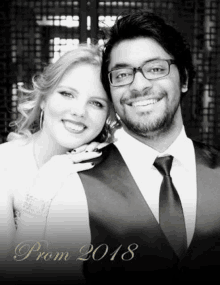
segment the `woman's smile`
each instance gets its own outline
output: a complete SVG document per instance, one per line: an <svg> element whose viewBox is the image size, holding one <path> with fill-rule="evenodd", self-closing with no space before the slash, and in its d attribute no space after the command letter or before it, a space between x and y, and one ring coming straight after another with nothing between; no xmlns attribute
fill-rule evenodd
<svg viewBox="0 0 220 285"><path fill-rule="evenodd" d="M72 133L80 134L81 133L87 128L83 123L72 121L74 120L62 120L63 123L66 130Z"/></svg>

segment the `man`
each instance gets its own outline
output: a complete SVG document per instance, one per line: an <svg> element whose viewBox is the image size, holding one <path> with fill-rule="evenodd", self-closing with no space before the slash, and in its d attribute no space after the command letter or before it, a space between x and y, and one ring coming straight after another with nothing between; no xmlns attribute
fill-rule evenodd
<svg viewBox="0 0 220 285"><path fill-rule="evenodd" d="M154 14L146 12L139 12L118 18L111 30L110 37L106 45L103 58L102 77L104 86L113 103L116 113L122 124L122 129L116 133L117 141L106 148L103 161L93 169L80 173L88 203L92 248L88 260L84 262L84 273L89 284L163 284L209 282L214 281L220 268L220 215L219 211L220 197L220 181L219 154L198 143L192 141L186 136L183 124L180 101L193 82L194 71L189 47L178 32Z"/></svg>

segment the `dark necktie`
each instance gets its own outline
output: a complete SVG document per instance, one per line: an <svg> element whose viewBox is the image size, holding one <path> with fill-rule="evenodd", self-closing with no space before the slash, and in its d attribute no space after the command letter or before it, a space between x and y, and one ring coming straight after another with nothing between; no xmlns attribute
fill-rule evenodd
<svg viewBox="0 0 220 285"><path fill-rule="evenodd" d="M162 229L170 244L173 248L180 259L185 253L187 248L187 241L185 224L183 211L180 199L178 194L173 184L172 179L170 175L170 171L172 166L173 156L168 156L164 157L160 157L155 160L154 165L157 169L163 176L163 179L160 190L159 207L159 222Z"/></svg>

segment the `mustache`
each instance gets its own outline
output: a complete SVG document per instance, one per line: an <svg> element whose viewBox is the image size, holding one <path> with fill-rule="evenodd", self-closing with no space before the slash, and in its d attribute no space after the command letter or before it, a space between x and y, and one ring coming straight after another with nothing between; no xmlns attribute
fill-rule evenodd
<svg viewBox="0 0 220 285"><path fill-rule="evenodd" d="M162 91L158 92L153 92L151 89L150 91L138 92L140 91L131 92L129 96L125 98L122 98L121 101L122 104L128 104L134 100L138 98L153 99L160 99L165 96L166 96L166 92Z"/></svg>

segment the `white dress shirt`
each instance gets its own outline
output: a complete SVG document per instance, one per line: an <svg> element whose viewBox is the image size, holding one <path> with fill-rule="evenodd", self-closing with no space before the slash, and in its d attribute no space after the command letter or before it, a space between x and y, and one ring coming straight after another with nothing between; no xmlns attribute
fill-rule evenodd
<svg viewBox="0 0 220 285"><path fill-rule="evenodd" d="M115 133L116 139L115 145L119 150L129 169L144 198L158 222L159 222L159 196L160 188L163 177L153 165L155 159L159 156L171 155L174 157L171 172L172 180L181 200L185 219L187 236L187 244L189 245L192 239L195 227L197 194L196 175L196 170L195 153L192 141L188 138L187 138L184 127L183 127L178 137L164 153L160 153L148 146L142 143L126 133L123 129L120 129Z"/></svg>

